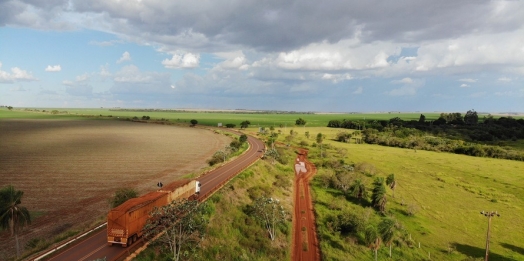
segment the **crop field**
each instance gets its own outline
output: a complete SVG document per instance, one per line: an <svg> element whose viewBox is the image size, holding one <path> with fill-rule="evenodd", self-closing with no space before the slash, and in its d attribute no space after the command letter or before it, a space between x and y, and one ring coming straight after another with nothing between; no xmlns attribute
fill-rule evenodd
<svg viewBox="0 0 524 261"><path fill-rule="evenodd" d="M109 209L108 200L118 188L129 187L135 188L142 194L156 189L157 182L161 181L166 184L191 173L198 173L208 166L206 162L215 152L231 141L229 137L201 129L169 126L156 124L145 124L122 121L74 120L11 120L2 119L0 123L0 186L11 185L25 193L21 204L38 216L21 237L21 244L32 238L51 238L67 230L88 225L100 217L104 217ZM1 248L14 246L11 239L3 236L0 242ZM13 250L0 249L0 253Z"/></svg>
<svg viewBox="0 0 524 261"><path fill-rule="evenodd" d="M524 260L524 162L476 157L443 153L384 147L376 145L339 143L328 139L324 142L334 147L326 152L327 158L342 158L348 163L364 163L374 167L373 174L366 175L355 172L356 178L362 178L371 190L374 177L385 177L393 172L398 183L393 196L392 190L388 188L387 214L396 218L408 230L416 244L412 249L405 247L402 251L393 245L393 260L422 260L431 255L432 260L470 260L466 257L472 257L476 260L484 257L488 219L479 213L482 211L498 211L501 217L493 217L491 229L490 260ZM348 201L339 190L324 187L316 180L314 190L316 199L315 210L319 217L318 222L323 253L328 256L327 260L371 260L373 252L361 244L354 243L347 237L329 232L326 226L326 217L340 213L339 209L346 209L358 213L365 213L370 203L360 204L356 201ZM388 247L383 247L378 251L380 260L388 259ZM415 215L408 215L408 207L416 208ZM328 174L330 170L321 168L318 175ZM312 148L311 157L319 154L318 148Z"/></svg>

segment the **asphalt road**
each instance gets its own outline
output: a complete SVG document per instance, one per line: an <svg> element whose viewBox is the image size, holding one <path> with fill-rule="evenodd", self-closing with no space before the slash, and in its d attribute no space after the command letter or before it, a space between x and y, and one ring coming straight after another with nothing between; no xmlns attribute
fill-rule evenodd
<svg viewBox="0 0 524 261"><path fill-rule="evenodd" d="M99 258L106 258L106 260L114 260L128 255L143 242L138 241L131 246L124 248L117 246L107 246L107 239L106 228L104 227L99 231L95 232L83 240L75 243L74 245L46 260L61 261L87 260L88 261L95 260ZM201 183L200 199L205 199L210 193L219 188L231 178L239 173L258 159L263 155L264 143L255 138L248 136L248 143L251 145L247 152L234 160L196 179Z"/></svg>

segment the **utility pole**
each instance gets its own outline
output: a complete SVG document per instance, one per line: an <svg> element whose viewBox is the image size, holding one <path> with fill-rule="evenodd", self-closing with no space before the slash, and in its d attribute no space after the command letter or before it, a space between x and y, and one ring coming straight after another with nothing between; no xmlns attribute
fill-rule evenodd
<svg viewBox="0 0 524 261"><path fill-rule="evenodd" d="M490 233L491 221L491 217L496 216L500 216L497 211L485 212L487 211L481 211L480 213L488 218L488 226L486 242L486 246L485 261L488 261L489 255L489 247Z"/></svg>

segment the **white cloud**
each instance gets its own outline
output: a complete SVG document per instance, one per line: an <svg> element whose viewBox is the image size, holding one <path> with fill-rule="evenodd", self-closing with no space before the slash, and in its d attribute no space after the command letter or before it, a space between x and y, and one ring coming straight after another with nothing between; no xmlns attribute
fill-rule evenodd
<svg viewBox="0 0 524 261"><path fill-rule="evenodd" d="M363 92L363 88L364 87L360 86L354 91L353 90L353 94L362 94Z"/></svg>
<svg viewBox="0 0 524 261"><path fill-rule="evenodd" d="M497 79L499 80L497 81L504 82L512 82L512 79L507 77L502 77Z"/></svg>
<svg viewBox="0 0 524 261"><path fill-rule="evenodd" d="M187 53L183 55L178 54L174 54L171 59L166 59L162 61L162 64L167 68L173 69L184 68L195 68L199 66L199 63L200 55L198 54Z"/></svg>
<svg viewBox="0 0 524 261"><path fill-rule="evenodd" d="M459 80L459 81L463 82L474 83L478 81L478 79L464 78Z"/></svg>
<svg viewBox="0 0 524 261"><path fill-rule="evenodd" d="M339 82L352 79L352 77L349 73L341 74L336 74L324 73L321 78L324 80L330 80L335 84Z"/></svg>
<svg viewBox="0 0 524 261"><path fill-rule="evenodd" d="M464 84L466 83L460 85L461 88L466 88L471 86L468 84Z"/></svg>
<svg viewBox="0 0 524 261"><path fill-rule="evenodd" d="M216 53L215 55L221 58L224 58L225 60L217 65L215 68L218 69L230 70L231 69L244 71L249 69L250 66L247 64L247 60L245 56L242 51L235 51L237 52Z"/></svg>
<svg viewBox="0 0 524 261"><path fill-rule="evenodd" d="M45 71L50 72L57 72L61 71L61 66L59 65L53 65L55 66L48 65L45 69Z"/></svg>
<svg viewBox="0 0 524 261"><path fill-rule="evenodd" d="M0 83L13 83L19 81L36 81L37 79L33 77L31 73L16 67L11 68L11 72L10 73L6 71L2 71L2 64L0 61Z"/></svg>
<svg viewBox="0 0 524 261"><path fill-rule="evenodd" d="M125 51L116 63L120 63L130 61L132 60L129 52L126 51L126 53Z"/></svg>
<svg viewBox="0 0 524 261"><path fill-rule="evenodd" d="M408 77L406 77L400 80L396 80L392 81L392 83L397 84L410 84L414 83L413 79Z"/></svg>

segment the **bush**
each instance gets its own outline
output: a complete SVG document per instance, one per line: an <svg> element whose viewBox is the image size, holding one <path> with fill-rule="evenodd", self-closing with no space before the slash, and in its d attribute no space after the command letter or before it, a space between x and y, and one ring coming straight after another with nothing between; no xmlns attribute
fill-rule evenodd
<svg viewBox="0 0 524 261"><path fill-rule="evenodd" d="M110 204L112 208L114 208L120 205L129 199L138 197L138 192L133 188L122 188L117 190L113 196L109 201Z"/></svg>

